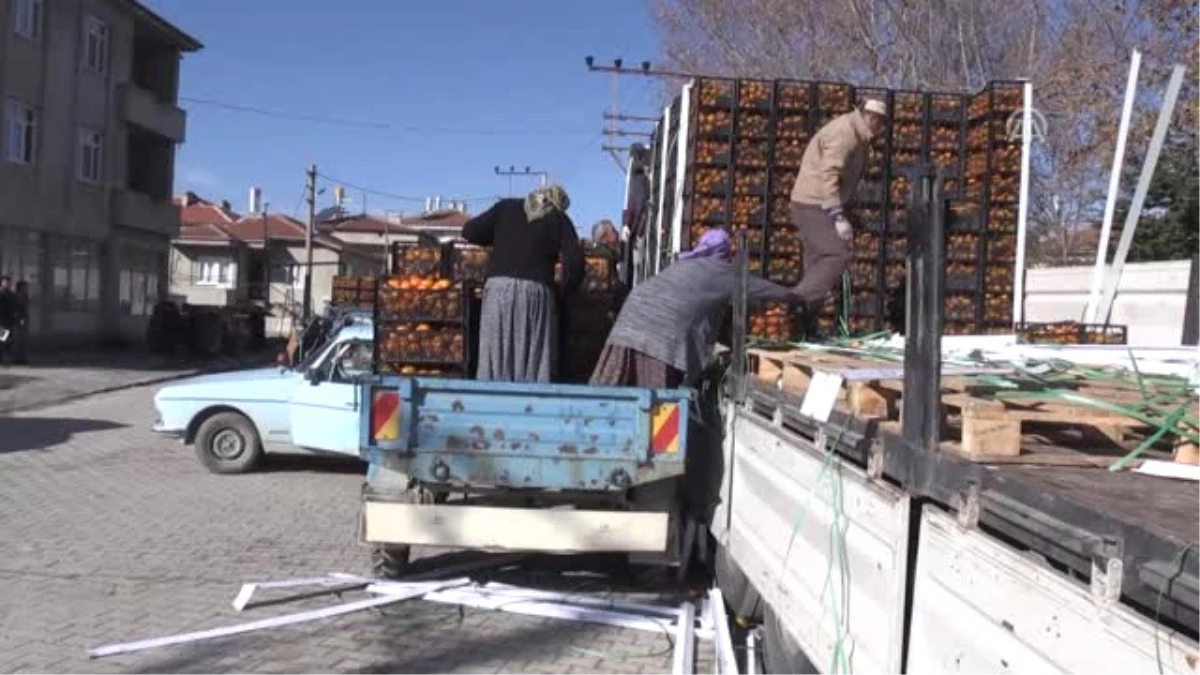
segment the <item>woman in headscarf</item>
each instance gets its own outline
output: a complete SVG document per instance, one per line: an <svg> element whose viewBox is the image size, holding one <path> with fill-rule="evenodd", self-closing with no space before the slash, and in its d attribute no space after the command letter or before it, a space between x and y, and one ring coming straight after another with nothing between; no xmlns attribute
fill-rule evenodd
<svg viewBox="0 0 1200 675"><path fill-rule="evenodd" d="M722 229L714 228L706 232L692 251L681 254L676 262L634 288L625 301L590 381L591 385L669 388L695 384L710 358L723 318L735 290L736 274L729 235ZM799 302L793 290L750 274L748 278L747 298L750 303L773 301Z"/></svg>
<svg viewBox="0 0 1200 675"><path fill-rule="evenodd" d="M567 215L570 200L562 187L551 185L538 188L524 198L503 199L463 225L462 237L471 244L492 247L481 307L477 379L519 382L551 382L557 374L559 343L554 273L555 265L561 255L564 275L562 292L569 296L584 278L584 259L573 223Z"/></svg>

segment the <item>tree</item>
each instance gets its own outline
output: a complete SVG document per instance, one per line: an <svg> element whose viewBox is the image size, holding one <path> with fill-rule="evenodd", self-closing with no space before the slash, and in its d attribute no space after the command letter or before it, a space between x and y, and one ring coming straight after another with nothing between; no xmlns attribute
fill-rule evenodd
<svg viewBox="0 0 1200 675"><path fill-rule="evenodd" d="M1194 146L1185 142L1175 142L1164 147L1149 188L1128 257L1129 262L1140 262L1189 259L1200 249L1200 166ZM1115 226L1123 226L1128 209L1127 205L1117 215L1114 225L1113 241L1119 241L1119 232ZM1109 254L1110 260L1115 254L1115 242Z"/></svg>

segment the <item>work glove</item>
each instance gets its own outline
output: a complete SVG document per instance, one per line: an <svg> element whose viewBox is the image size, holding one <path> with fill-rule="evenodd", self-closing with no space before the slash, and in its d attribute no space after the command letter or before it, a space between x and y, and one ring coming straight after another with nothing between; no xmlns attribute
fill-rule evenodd
<svg viewBox="0 0 1200 675"><path fill-rule="evenodd" d="M843 241L850 243L853 238L853 229L851 224L841 208L834 208L827 211L833 220L836 232Z"/></svg>

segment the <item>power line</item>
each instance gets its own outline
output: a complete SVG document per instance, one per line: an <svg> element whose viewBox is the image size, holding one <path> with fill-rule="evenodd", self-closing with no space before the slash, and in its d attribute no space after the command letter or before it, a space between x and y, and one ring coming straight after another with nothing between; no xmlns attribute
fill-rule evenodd
<svg viewBox="0 0 1200 675"><path fill-rule="evenodd" d="M585 136L593 133L582 131L568 131L480 129L446 127L434 127L415 125L397 125L386 122L372 122L294 113L194 97L180 97L180 101L240 112L250 113L274 118L304 121L341 126L415 133L477 136Z"/></svg>
<svg viewBox="0 0 1200 675"><path fill-rule="evenodd" d="M399 201L422 203L426 202L426 197L419 197L392 193L374 188L364 186L337 178L323 173L317 173L320 178L333 183L369 194ZM500 198L495 195L484 195L458 199L458 201L472 202L485 201L492 201Z"/></svg>

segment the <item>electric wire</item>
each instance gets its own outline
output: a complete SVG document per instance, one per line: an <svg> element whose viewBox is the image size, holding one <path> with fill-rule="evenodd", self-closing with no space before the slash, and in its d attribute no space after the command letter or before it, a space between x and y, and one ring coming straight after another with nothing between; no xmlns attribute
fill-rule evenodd
<svg viewBox="0 0 1200 675"><path fill-rule="evenodd" d="M389 122L365 121L289 112L204 98L180 96L179 101L238 112L254 114L277 119L286 119L338 126L391 131L405 133L412 133L475 136L589 136L593 132L537 129L478 129L451 127L394 124Z"/></svg>

